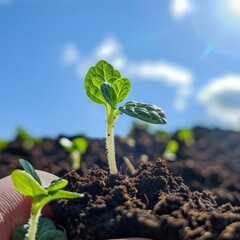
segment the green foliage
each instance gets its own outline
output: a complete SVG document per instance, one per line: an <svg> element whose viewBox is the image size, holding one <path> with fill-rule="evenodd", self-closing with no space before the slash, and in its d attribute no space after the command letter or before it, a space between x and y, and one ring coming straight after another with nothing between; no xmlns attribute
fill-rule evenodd
<svg viewBox="0 0 240 240"><path fill-rule="evenodd" d="M29 222L29 225L26 229L26 225L22 226L17 232L17 237L27 229L29 235L33 234L28 239L34 240L36 235L37 227L38 223L38 219L41 213L42 208L51 201L64 198L69 199L75 199L83 196L80 194L63 190L63 189L68 183L68 181L64 179L60 179L52 183L47 187L42 187L40 179L38 175L31 164L25 160L20 160L20 163L26 171L18 170L20 169L13 170L11 175L13 183L15 187L20 193L24 195L32 198L32 215ZM46 235L42 235L47 238L40 237L36 239L67 239L65 238L51 238L52 234L59 235L59 232L55 232L52 230Z"/></svg>
<svg viewBox="0 0 240 240"><path fill-rule="evenodd" d="M160 130L158 131L157 131L154 133L156 140L160 142L163 141L168 141L169 140L171 136L170 133L169 133L165 131Z"/></svg>
<svg viewBox="0 0 240 240"><path fill-rule="evenodd" d="M106 140L107 151L109 164L110 172L114 174L117 173L114 145L113 130L114 122L117 117L121 112L132 117L142 120L146 122L157 124L164 124L167 122L165 114L160 108L154 105L132 101L126 103L125 105L118 108L118 104L124 100L127 96L131 88L131 83L128 78L123 78L119 72L114 69L112 65L101 59L95 66L90 68L87 73L85 79L84 84L87 96L95 103L101 104L105 105L106 109L106 119L107 123Z"/></svg>
<svg viewBox="0 0 240 240"><path fill-rule="evenodd" d="M150 104L141 103L133 101L129 101L123 106L119 108L120 111L132 117L137 118L146 122L152 123L155 124L166 124L167 121L166 118L165 114L162 109L154 105Z"/></svg>
<svg viewBox="0 0 240 240"><path fill-rule="evenodd" d="M189 129L182 129L178 131L177 136L179 140L183 141L186 145L190 147L191 146L193 145L195 141L194 137L194 133L193 130Z"/></svg>
<svg viewBox="0 0 240 240"><path fill-rule="evenodd" d="M38 144L42 142L42 139L40 138L36 138L31 136L26 130L21 127L18 127L16 131L17 131L17 138L18 138L23 141L23 144L24 148L28 150L32 149L32 147L36 144Z"/></svg>
<svg viewBox="0 0 240 240"><path fill-rule="evenodd" d="M82 154L83 154L86 152L88 145L89 144L87 139L83 137L74 138L71 142L68 138L66 138L64 137L59 140L60 145L62 146L65 151L69 152L71 157L72 163L72 169L77 170L80 168L80 163Z"/></svg>
<svg viewBox="0 0 240 240"><path fill-rule="evenodd" d="M165 150L163 154L163 157L167 159L167 160L174 161L176 158L176 154L179 148L178 142L174 140L170 140L167 145Z"/></svg>
<svg viewBox="0 0 240 240"><path fill-rule="evenodd" d="M8 142L4 140L0 139L0 150L3 150L4 149L8 146Z"/></svg>
<svg viewBox="0 0 240 240"><path fill-rule="evenodd" d="M26 172L26 173L30 174L41 186L41 181L35 170L31 164L29 164L29 162L23 159L20 159L19 162L22 167Z"/></svg>
<svg viewBox="0 0 240 240"><path fill-rule="evenodd" d="M67 240L67 236L66 235L63 231L57 230L55 225L52 220L51 220L47 218L40 218L39 220L38 229L36 237L36 240ZM12 240L24 240L27 238L25 237L28 232L29 226L29 224L25 224L16 228L12 236Z"/></svg>
<svg viewBox="0 0 240 240"><path fill-rule="evenodd" d="M72 141L67 138L63 137L64 138L60 138L59 142L61 146L62 146L64 150L70 153L76 150L80 152L82 154L86 152L88 145L89 144L87 139L83 137L79 137L72 139Z"/></svg>

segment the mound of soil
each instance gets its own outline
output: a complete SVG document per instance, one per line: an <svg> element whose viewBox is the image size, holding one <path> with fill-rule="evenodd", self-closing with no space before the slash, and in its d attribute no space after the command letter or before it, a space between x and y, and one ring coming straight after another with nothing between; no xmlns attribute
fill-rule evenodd
<svg viewBox="0 0 240 240"><path fill-rule="evenodd" d="M60 200L53 203L53 210L55 217L56 224L63 226L66 230L69 239L74 240L78 240L82 239L87 240L118 238L127 237L144 237L159 240L189 240L193 239L206 240L216 239L221 240L225 239L240 240L240 207L233 207L229 204L218 207L214 198L210 192L206 191L201 192L197 191L192 192L184 182L182 178L174 176L167 167L165 161L159 159L154 163L141 164L132 177L125 174L119 173L115 175L109 175L108 172L98 168L91 168L88 172L84 174L73 171L68 172L63 177L70 182L66 190L84 193L84 197L78 200Z"/></svg>

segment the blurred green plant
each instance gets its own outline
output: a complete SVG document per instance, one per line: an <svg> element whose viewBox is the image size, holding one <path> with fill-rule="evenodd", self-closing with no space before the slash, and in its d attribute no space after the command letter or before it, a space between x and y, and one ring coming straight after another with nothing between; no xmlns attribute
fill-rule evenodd
<svg viewBox="0 0 240 240"><path fill-rule="evenodd" d="M0 139L0 150L5 150L3 149L7 148L8 144L8 141Z"/></svg>
<svg viewBox="0 0 240 240"><path fill-rule="evenodd" d="M38 144L42 142L43 140L41 138L37 138L30 135L24 128L20 127L19 126L16 130L16 134L18 139L22 140L24 149L29 150L30 150L36 145L34 144Z"/></svg>
<svg viewBox="0 0 240 240"><path fill-rule="evenodd" d="M83 137L79 137L72 139L72 141L67 138L63 137L59 139L59 142L60 144L66 152L70 153L70 155L72 162L72 169L77 170L80 168L80 164L82 155L83 154L85 153L88 147L89 143L87 139Z"/></svg>
<svg viewBox="0 0 240 240"><path fill-rule="evenodd" d="M165 142L169 141L169 140L171 137L170 133L167 132L162 130L159 130L154 132L155 139L159 142Z"/></svg>
<svg viewBox="0 0 240 240"><path fill-rule="evenodd" d="M190 147L195 143L195 139L194 132L192 129L189 129L185 128L187 129L182 129L177 132L177 138L185 143L186 146Z"/></svg>
<svg viewBox="0 0 240 240"><path fill-rule="evenodd" d="M175 140L170 140L167 144L165 150L163 154L163 158L164 158L169 161L175 161L177 157L176 153L178 152L179 146L178 142Z"/></svg>
<svg viewBox="0 0 240 240"><path fill-rule="evenodd" d="M51 183L51 185L47 187L43 187L40 179L37 173L31 164L27 160L20 159L19 161L21 165L25 171L17 169L12 171L11 175L13 183L16 189L23 195L32 198L31 216L28 223L21 226L17 227L13 233L12 240L67 240L67 237L65 233L59 230L57 230L53 222L49 219L43 218L39 221L43 207L51 201L58 199L74 199L82 197L84 195L73 192L62 190L68 183L68 181L64 179L60 179Z"/></svg>

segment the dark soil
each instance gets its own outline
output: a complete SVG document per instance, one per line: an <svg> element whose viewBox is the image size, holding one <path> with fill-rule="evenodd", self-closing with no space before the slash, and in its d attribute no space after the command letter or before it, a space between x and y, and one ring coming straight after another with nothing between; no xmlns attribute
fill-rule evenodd
<svg viewBox="0 0 240 240"><path fill-rule="evenodd" d="M177 156L177 160L173 162L168 162L169 169L173 171L174 175L181 175L191 190L210 190L216 197L217 204L222 204L230 202L233 205L240 205L240 132L226 131L215 129L198 128L193 129L195 137L195 144L189 147L177 139L176 134L173 134L172 138L178 140L180 147ZM0 151L0 178L9 175L13 169L19 167L18 158L24 158L33 164L35 168L47 171L59 176L64 176L62 175L71 169L71 162L69 154L65 152L59 144L59 138L55 139L51 139L45 138L41 144L37 144L30 150L25 149L21 140L17 139L11 142L6 149ZM120 169L127 169L122 157L127 156L136 168L143 162L154 160L162 157L167 141L159 138L145 130L139 127L135 127L132 131L132 136L135 140L135 145L130 144L129 138L116 138L116 152L118 167ZM82 157L81 168L81 172L86 172L91 167L99 167L105 170L108 170L104 140L94 139L90 139L87 151Z"/></svg>
<svg viewBox="0 0 240 240"><path fill-rule="evenodd" d="M84 193L85 196L79 200L61 200L53 204L53 210L57 224L62 226L66 229L69 239L74 240L84 239L85 240L104 239L130 237L144 237L159 240L184 240L197 239L201 240L220 239L240 240L240 207L233 208L229 203L218 208L212 194L208 191L198 192L199 191L192 192L187 185L185 185L182 178L174 176L168 169L165 161L158 160L154 163L143 164L139 167L134 175L130 177L125 174L109 175L108 172L98 168L90 169L86 175L78 174L74 171L69 172L64 176L70 183L67 189L74 192Z"/></svg>
<svg viewBox="0 0 240 240"><path fill-rule="evenodd" d="M0 152L0 178L10 174L13 169L19 167L18 159L23 158L31 162L36 169L41 169L66 178L70 181L69 190L85 193L85 197L79 200L70 201L64 200L54 204L54 210L56 217L56 222L66 228L70 239L103 239L117 237L124 237L139 236L162 240L172 239L177 240L197 239L199 240L240 239L240 132L226 131L216 129L194 128L195 142L191 147L186 145L178 139L175 133L170 138L177 140L180 146L177 156L177 160L173 162L167 162L167 168L164 161L159 160L162 156L168 140L161 138L139 127L135 127L131 134L135 142L130 138L116 138L116 149L117 163L120 173L116 175L109 175L106 157L104 140L94 139L89 139L89 146L81 161L81 169L77 172L71 171L71 162L69 154L65 152L59 144L59 138L55 139L44 138L42 143L36 145L30 150L25 148L22 140L18 139L11 142L8 147ZM135 174L131 175L123 159L126 155L137 169Z"/></svg>

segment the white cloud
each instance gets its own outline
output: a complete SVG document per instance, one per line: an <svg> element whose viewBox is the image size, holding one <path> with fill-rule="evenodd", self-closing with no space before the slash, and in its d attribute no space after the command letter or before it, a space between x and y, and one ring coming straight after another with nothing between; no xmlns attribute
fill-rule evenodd
<svg viewBox="0 0 240 240"><path fill-rule="evenodd" d="M213 80L200 91L198 95L198 101L203 104L206 108L208 114L214 118L220 121L227 127L233 129L240 130L240 75L229 75L227 76L221 77Z"/></svg>
<svg viewBox="0 0 240 240"><path fill-rule="evenodd" d="M174 19L179 20L183 18L189 14L192 10L192 7L190 1L192 0L171 0L170 8L170 12Z"/></svg>
<svg viewBox="0 0 240 240"><path fill-rule="evenodd" d="M80 56L79 51L75 44L71 43L67 43L63 48L62 55L62 62L67 65L71 65L77 63L79 60Z"/></svg>
<svg viewBox="0 0 240 240"><path fill-rule="evenodd" d="M191 93L191 86L193 79L193 75L189 70L179 66L161 60L151 61L133 61L127 58L127 57L123 52L122 46L117 39L112 36L108 36L101 42L96 47L89 55L82 57L80 61L78 61L77 65L76 72L79 77L83 79L86 73L91 66L101 59L111 62L112 65L121 72L124 72L124 75L132 79L159 81L164 84L172 86L177 89L177 95L174 103L174 107L178 110L183 110L186 106L186 102L187 98Z"/></svg>

